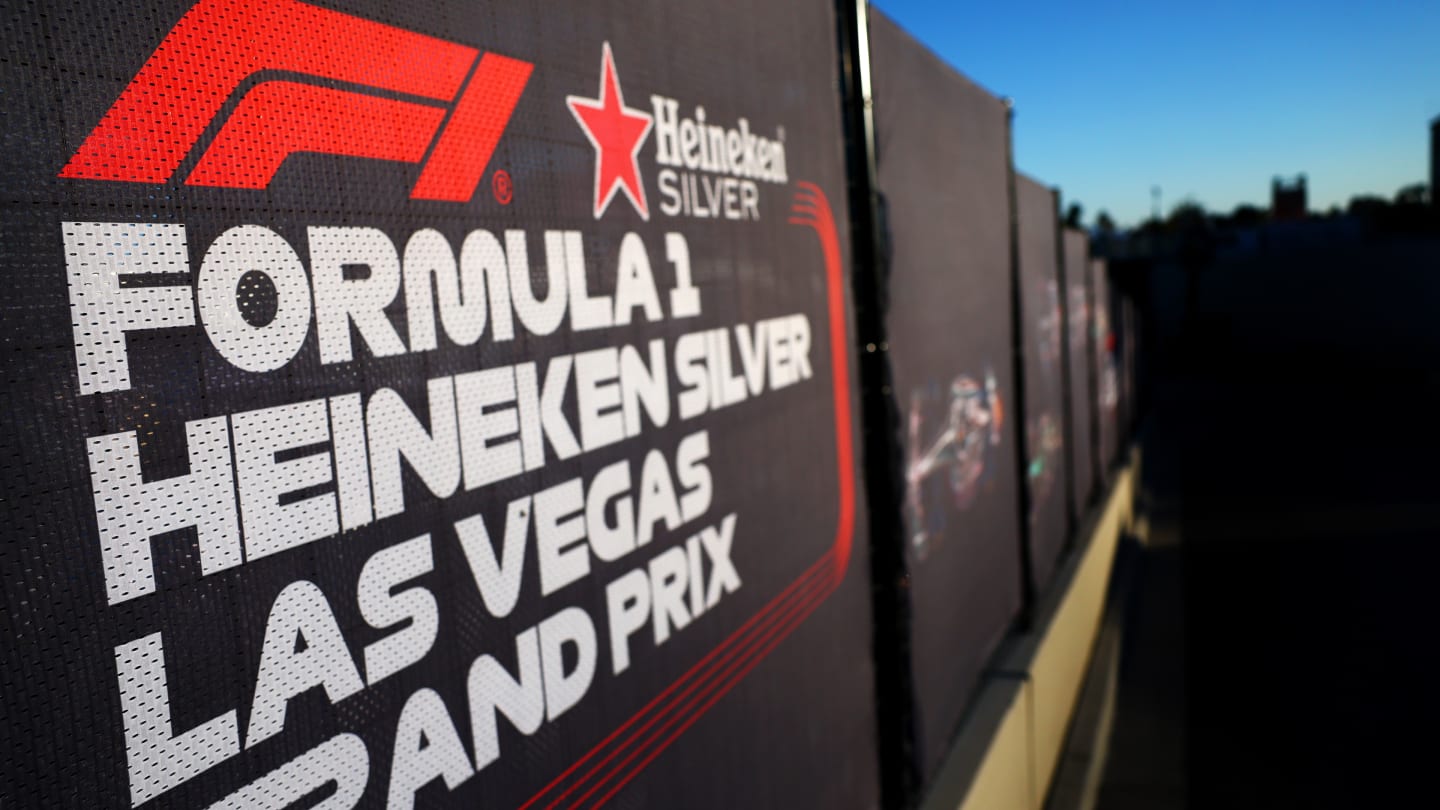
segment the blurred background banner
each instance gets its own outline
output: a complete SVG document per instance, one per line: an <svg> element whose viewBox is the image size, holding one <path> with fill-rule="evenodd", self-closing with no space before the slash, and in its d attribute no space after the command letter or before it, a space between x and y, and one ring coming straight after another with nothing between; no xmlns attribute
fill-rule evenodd
<svg viewBox="0 0 1440 810"><path fill-rule="evenodd" d="M1054 192L1031 178L1016 173L1019 260L1025 367L1027 458L1026 476L1030 489L1030 528L1031 560L1035 585L1041 591L1049 583L1068 537L1067 492L1070 485L1066 463L1066 420L1063 372L1064 340Z"/></svg>
<svg viewBox="0 0 1440 810"><path fill-rule="evenodd" d="M1070 408L1072 475L1072 490L1077 517L1083 514L1095 490L1095 429L1096 399L1095 395L1092 302L1090 287L1091 270L1087 235L1082 231L1066 228L1063 232L1063 274L1066 297L1068 332L1068 363L1070 371Z"/></svg>
<svg viewBox="0 0 1440 810"><path fill-rule="evenodd" d="M1097 438L1097 472L1100 477L1099 485L1103 487L1107 482L1118 451L1119 427L1120 375L1117 351L1117 313L1115 294L1110 284L1106 260L1096 257L1089 264L1094 310L1092 314L1092 349L1094 361Z"/></svg>
<svg viewBox="0 0 1440 810"><path fill-rule="evenodd" d="M922 778L928 778L938 766L986 662L1020 606L1019 521L1015 439L1018 415L1011 411L1014 392L1011 334L1007 124L1006 104L952 69L881 13L870 12L870 53L874 84L876 169L888 227L889 271L888 349L903 448L905 551L910 573L911 647L918 753Z"/></svg>
<svg viewBox="0 0 1440 810"><path fill-rule="evenodd" d="M1117 332L1121 387L1120 410L1121 415L1120 422L1121 431L1126 435L1133 429L1139 407L1139 383L1140 323L1134 298L1120 293L1121 328Z"/></svg>

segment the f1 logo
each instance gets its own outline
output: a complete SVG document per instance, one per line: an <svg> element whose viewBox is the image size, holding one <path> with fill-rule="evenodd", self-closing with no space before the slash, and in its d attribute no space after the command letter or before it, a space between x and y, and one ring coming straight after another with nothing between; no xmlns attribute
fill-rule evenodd
<svg viewBox="0 0 1440 810"><path fill-rule="evenodd" d="M308 152L417 163L425 161L410 198L462 202L470 200L532 72L533 64L416 33L293 0L200 0L174 27L58 175L65 178L156 183L168 183L233 96L240 98L184 181L186 185L254 189L266 188L287 156ZM345 89L295 79L296 74L358 87ZM383 97L365 89L390 91L416 100Z"/></svg>

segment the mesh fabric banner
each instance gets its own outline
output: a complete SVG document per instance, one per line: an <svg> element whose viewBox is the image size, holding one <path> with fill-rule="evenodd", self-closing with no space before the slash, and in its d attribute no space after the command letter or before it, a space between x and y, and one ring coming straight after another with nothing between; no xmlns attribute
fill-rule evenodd
<svg viewBox="0 0 1440 810"><path fill-rule="evenodd" d="M1118 359L1115 316L1118 311L1114 304L1113 290L1110 285L1105 260L1095 259L1090 262L1091 279L1095 308L1092 319L1093 345L1095 362L1099 466L1103 476L1108 473L1117 456L1120 433L1119 411L1120 397L1120 369Z"/></svg>
<svg viewBox="0 0 1440 810"><path fill-rule="evenodd" d="M1058 267L1057 225L1054 192L1029 178L1018 174L1016 178L1027 414L1025 418L1028 452L1027 479L1030 488L1031 558L1035 584L1042 590L1050 580L1067 537L1066 488L1069 484L1065 464L1065 405L1062 368L1063 338Z"/></svg>
<svg viewBox="0 0 1440 810"><path fill-rule="evenodd" d="M1071 392L1070 400L1073 491L1076 506L1082 517L1095 487L1095 393L1093 375L1093 352L1091 341L1093 325L1089 281L1090 269L1087 238L1083 232L1065 228L1063 233L1064 277L1069 334L1068 361L1070 366Z"/></svg>
<svg viewBox="0 0 1440 810"><path fill-rule="evenodd" d="M4 660L0 675L0 807L280 807L305 798L315 807L871 807L877 801L865 519L857 486L846 291L848 251L834 15L828 2L566 4L236 0L153 3L136 12L108 3L18 1L7 5L3 251L5 384L3 391Z"/></svg>
<svg viewBox="0 0 1440 810"><path fill-rule="evenodd" d="M1134 429L1138 413L1138 385L1137 372L1139 327L1134 299L1127 295L1121 295L1121 327L1119 334L1121 381L1121 430L1127 432Z"/></svg>
<svg viewBox="0 0 1440 810"><path fill-rule="evenodd" d="M1018 504L1014 424L1007 409L1013 388L1010 343L1010 271L1006 109L1003 103L959 75L880 14L871 13L870 42L874 87L878 181L885 200L891 249L890 304L887 321L894 389L902 419L906 487L905 524L911 586L913 664L922 766L927 778L936 768L984 664L1019 604Z"/></svg>

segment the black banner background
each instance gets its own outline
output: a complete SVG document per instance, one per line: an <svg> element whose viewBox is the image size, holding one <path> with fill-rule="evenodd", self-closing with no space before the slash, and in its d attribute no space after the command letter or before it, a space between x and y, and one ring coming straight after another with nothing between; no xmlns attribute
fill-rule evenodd
<svg viewBox="0 0 1440 810"><path fill-rule="evenodd" d="M828 199L842 271L848 254L833 11L828 3L569 4L541 13L527 3L326 3L338 12L534 63L534 71L473 199L463 204L408 199L418 166L399 162L303 154L286 162L264 191L181 186L195 153L168 184L64 180L55 175L190 5L164 1L138 13L102 3L19 3L7 34L23 54L4 71L3 254L4 439L1 448L5 648L0 680L0 805L58 807L130 806L114 649L150 633L162 633L173 727L177 734L233 709L245 731L268 613L279 591L298 580L312 581L326 597L358 667L364 646L388 635L367 625L357 607L356 578L373 553L429 532L434 570L416 579L439 603L439 638L421 662L333 705L319 688L290 700L283 731L161 794L146 807L205 807L340 733L358 734L369 752L369 778L361 806L383 806L400 706L418 690L435 689L472 756L465 673L485 653L515 672L516 634L568 606L582 607L595 623L600 649L594 680L580 702L527 738L499 719L501 758L448 792L438 779L419 789L418 805L512 807L523 803L688 671L853 531L838 588L709 712L613 798L624 807L872 807L877 800L863 491L854 493L854 524L838 515L846 480L857 476L837 446L835 357L826 255L814 229L789 222L799 181L812 182ZM670 423L632 439L477 490L438 498L406 467L403 514L202 578L192 529L153 539L156 592L108 607L86 451L86 438L135 430L146 481L187 474L185 422L331 396L393 388L428 426L427 379L568 354L664 338L668 352L681 334L794 313L810 319L814 377L686 422L676 418L673 374ZM294 361L274 373L243 372L222 359L198 325L129 333L130 390L87 395L78 392L62 222L183 223L192 284L208 245L233 225L258 224L282 236L309 267L307 227L377 227L401 250L414 231L434 227L456 248L471 230L524 229L536 287L545 285L543 230L580 230L590 294L613 292L621 237L639 233L654 271L667 319L579 334L569 330L495 343L488 328L474 348L453 346L375 359L353 334L356 361L322 366L313 323ZM592 559L589 577L541 598L530 541L518 605L506 620L492 619L482 605L451 523L479 513L498 539L507 501L627 459L633 475L652 446L672 459L677 442L700 428L708 431L715 501L704 517L613 563ZM782 127L790 176L784 184L759 183L760 222L669 217L659 211L655 132L643 142L638 163L651 211L647 222L619 195L598 222L592 214L596 153L566 106L566 96L597 99L603 43L611 44L626 106L649 112L651 92L677 99L685 117L703 104L712 123L732 128L740 118L769 138ZM607 583L732 511L738 516L732 556L743 585L657 648L643 631L631 638L631 668L612 676L603 589ZM665 233L685 234L703 304L699 318L670 319ZM654 725L655 738L608 761L622 772L588 796L593 804L681 726ZM513 182L513 199L502 205L491 175L502 168ZM385 314L406 337L403 292ZM247 14L244 3L214 3L223 14ZM564 411L576 419L573 383Z"/></svg>
<svg viewBox="0 0 1440 810"><path fill-rule="evenodd" d="M935 771L983 667L1019 607L1018 501L1013 419L1007 410L1013 390L1008 298L1010 265L1006 108L1002 102L951 69L882 14L871 11L870 39L875 103L877 170L889 228L890 264L889 354L900 414L906 478L906 552L911 572L912 650L922 772L926 780Z"/></svg>
<svg viewBox="0 0 1440 810"><path fill-rule="evenodd" d="M1118 310L1115 306L1114 292L1110 284L1105 259L1091 260L1090 267L1095 305L1093 333L1096 376L1096 391L1099 465L1102 476L1102 486L1108 479L1108 474L1118 452L1120 386L1116 335Z"/></svg>
<svg viewBox="0 0 1440 810"><path fill-rule="evenodd" d="M1042 591L1051 579L1067 538L1066 489L1069 483L1065 462L1065 404L1062 371L1063 339L1054 192L1028 177L1017 173L1016 184L1025 358L1027 448L1029 457L1027 477L1030 486L1032 570L1037 589Z"/></svg>
<svg viewBox="0 0 1440 810"><path fill-rule="evenodd" d="M1121 327L1118 333L1120 361L1121 399L1121 430L1124 434L1133 428L1138 415L1138 383L1137 374L1139 327L1134 299L1128 295L1120 294Z"/></svg>
<svg viewBox="0 0 1440 810"><path fill-rule="evenodd" d="M1093 326L1088 285L1090 275L1087 238L1083 232L1067 228L1063 231L1064 273L1068 297L1066 302L1069 333L1068 356L1071 384L1070 399L1072 435L1072 481L1075 505L1083 516L1095 486L1094 462L1095 456L1094 435L1095 395L1092 374L1093 351L1090 346Z"/></svg>

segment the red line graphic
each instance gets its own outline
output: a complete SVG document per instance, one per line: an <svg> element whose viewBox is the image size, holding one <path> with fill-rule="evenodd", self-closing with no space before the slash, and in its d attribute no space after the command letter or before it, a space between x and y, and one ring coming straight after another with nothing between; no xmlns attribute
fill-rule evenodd
<svg viewBox="0 0 1440 810"><path fill-rule="evenodd" d="M689 683L672 701L644 723L546 806L546 810L556 807L570 794L600 773L605 766L667 715L674 714L683 701L715 674L722 666L728 672L733 670L736 663L744 663L757 646L756 639L761 643L774 635L776 629L784 623L778 620L792 613L795 605L812 600L818 590L828 595L830 551L820 559L778 597L755 614L742 628L746 634L735 633L662 693L662 697L684 684ZM625 724L630 725L654 705L654 701ZM618 764L617 769L625 766L635 757L633 753ZM576 802L586 799L597 788L592 788ZM673 719L661 726L660 733L674 723ZM705 685L702 695L709 692L714 685ZM685 708L693 707L695 700L685 702ZM717 652L723 653L715 658Z"/></svg>
<svg viewBox="0 0 1440 810"><path fill-rule="evenodd" d="M833 544L816 562L696 664L521 806L523 810L542 804L547 810L561 806L604 805L747 675L797 627L839 586L847 569L853 541L855 514L854 466L843 270L835 220L824 192L812 183L800 182L788 222L814 230L820 242L826 273L839 489L837 530ZM594 795L613 780L613 784L598 796ZM588 763L589 768L572 780Z"/></svg>

